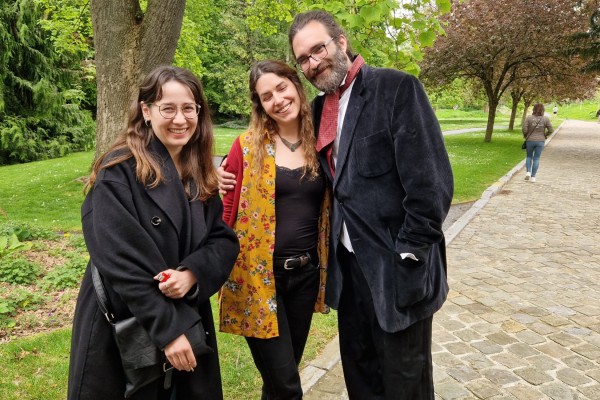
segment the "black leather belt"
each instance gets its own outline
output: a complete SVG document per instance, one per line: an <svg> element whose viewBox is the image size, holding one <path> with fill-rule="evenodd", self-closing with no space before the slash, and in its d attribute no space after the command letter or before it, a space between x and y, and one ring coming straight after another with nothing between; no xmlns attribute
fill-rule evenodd
<svg viewBox="0 0 600 400"><path fill-rule="evenodd" d="M292 257L273 257L273 267L279 269L291 270L303 267L309 264L311 260L310 253L305 253L300 255Z"/></svg>

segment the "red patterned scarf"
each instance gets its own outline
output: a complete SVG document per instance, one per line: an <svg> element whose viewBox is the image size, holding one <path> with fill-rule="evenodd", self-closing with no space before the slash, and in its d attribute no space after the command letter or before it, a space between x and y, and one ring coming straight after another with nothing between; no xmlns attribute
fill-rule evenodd
<svg viewBox="0 0 600 400"><path fill-rule="evenodd" d="M327 95L325 99L320 122L319 133L316 148L318 152L327 147L327 159L333 176L335 176L335 169L332 158L332 153L333 143L337 135L337 131L339 108L339 99L343 92L351 85L364 63L364 59L358 54L349 70L344 83L334 92Z"/></svg>

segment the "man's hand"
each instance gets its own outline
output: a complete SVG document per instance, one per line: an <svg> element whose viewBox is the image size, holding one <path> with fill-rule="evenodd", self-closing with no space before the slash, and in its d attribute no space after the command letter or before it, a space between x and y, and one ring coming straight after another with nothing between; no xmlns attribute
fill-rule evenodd
<svg viewBox="0 0 600 400"><path fill-rule="evenodd" d="M234 174L226 172L224 168L227 164L227 159L225 159L221 165L217 168L217 172L219 183L219 193L224 196L229 191L233 190L235 186L236 182L236 177Z"/></svg>

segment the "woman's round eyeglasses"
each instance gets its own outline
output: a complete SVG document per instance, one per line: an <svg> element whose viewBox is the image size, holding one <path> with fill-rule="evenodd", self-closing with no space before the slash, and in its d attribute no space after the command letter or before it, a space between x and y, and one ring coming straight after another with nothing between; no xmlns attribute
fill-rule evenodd
<svg viewBox="0 0 600 400"><path fill-rule="evenodd" d="M158 107L159 112L163 118L168 119L173 119L177 116L177 111L180 109L185 119L192 119L196 117L199 113L201 105L193 103L186 103L181 106L177 106L173 104L168 103L160 104L148 103L147 106L154 106Z"/></svg>

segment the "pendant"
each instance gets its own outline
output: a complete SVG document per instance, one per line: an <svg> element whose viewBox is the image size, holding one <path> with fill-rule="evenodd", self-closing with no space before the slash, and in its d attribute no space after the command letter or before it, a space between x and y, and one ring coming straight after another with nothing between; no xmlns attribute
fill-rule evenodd
<svg viewBox="0 0 600 400"><path fill-rule="evenodd" d="M290 149L291 152L295 152L296 149L301 145L302 141L302 139L301 139L294 143L292 143L283 138L280 134L279 136L283 144Z"/></svg>

